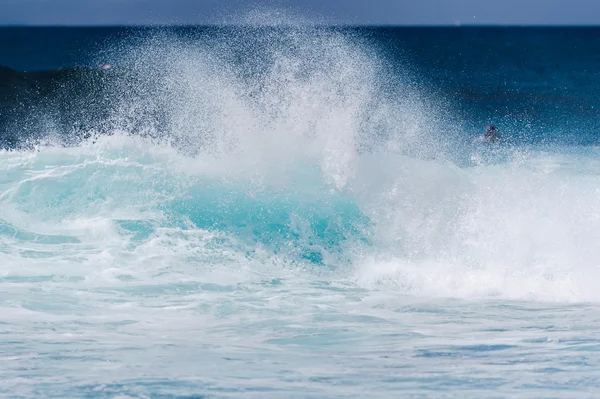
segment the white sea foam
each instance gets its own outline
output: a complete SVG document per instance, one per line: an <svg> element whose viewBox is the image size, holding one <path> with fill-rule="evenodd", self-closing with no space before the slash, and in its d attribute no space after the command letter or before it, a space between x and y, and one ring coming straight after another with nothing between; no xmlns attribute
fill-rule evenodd
<svg viewBox="0 0 600 399"><path fill-rule="evenodd" d="M7 344L0 342L0 394L5 396L178 397L199 393L264 395L350 397L370 395L388 396L394 383L410 394L436 388L444 392L468 381L475 390L504 384L505 393L515 393L520 374L542 366L560 350L593 345L576 334L593 335L581 320L591 316L588 308L561 306L560 313L544 302L598 302L600 219L599 169L596 150L505 149L496 152L452 143L454 124L443 104L410 83L409 75L394 74L373 52L341 34L303 28L286 32L247 32L224 42L189 43L162 38L137 46L122 62L137 69L130 96L112 117L113 130L74 147L42 146L35 151L0 151L0 325ZM571 354L552 363L568 369L581 358ZM473 369L484 370L485 381L473 381ZM462 164L455 159L469 159L473 150L478 165ZM528 363L508 362L528 350ZM239 54L254 58L242 64L234 62ZM593 385L595 371L580 376ZM434 388L431 375L444 376ZM520 299L526 304L493 300Z"/></svg>

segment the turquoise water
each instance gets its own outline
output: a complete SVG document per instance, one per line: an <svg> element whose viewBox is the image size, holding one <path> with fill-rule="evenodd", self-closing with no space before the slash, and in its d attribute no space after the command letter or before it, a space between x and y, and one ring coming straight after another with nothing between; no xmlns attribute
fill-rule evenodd
<svg viewBox="0 0 600 399"><path fill-rule="evenodd" d="M369 33L389 48L370 47L374 42L342 32L307 29L247 33L234 30L226 47L220 39L181 42L169 36L134 42L120 51L118 60L139 85L132 93L130 80L102 81L123 96L115 97L105 123L70 141L80 125L66 131L54 112L72 113L73 109L36 111L40 126L18 119L0 124L15 137L32 140L0 151L0 396L10 398L47 397L52 398L357 397L564 398L596 396L600 357L598 292L600 248L600 150L594 143L594 126L577 135L591 114L572 114L553 99L529 115L540 118L552 107L563 115L538 126L507 111L497 123L485 100L475 108L433 85L439 70L425 68L418 57L387 59L384 51L410 43L391 40L389 29ZM489 118L499 125L503 140L491 145L477 141L479 130L469 127ZM557 40L556 33L508 31L507 35L522 35L545 49ZM480 31L451 45L458 49L475 36L495 49L507 46L506 35L494 41ZM483 90L481 81L459 74L449 82L463 90ZM517 109L531 99L529 91L525 97L512 97L494 112ZM593 102L594 90L572 84L567 90ZM447 32L432 30L422 37L424 63L432 36L446 37ZM238 61L240 46L258 51L249 64ZM510 85L523 89L531 75L516 75ZM470 53L468 76L479 76ZM541 75L538 86L557 83ZM398 30L394 35L411 37L413 30ZM27 124L29 137L14 127ZM577 34L589 38L595 31L582 30ZM15 64L28 58L17 54Z"/></svg>
<svg viewBox="0 0 600 399"><path fill-rule="evenodd" d="M461 397L593 397L597 383L598 355L596 290L599 229L597 223L599 171L596 150L514 156L511 162L459 169L434 163L413 165L410 158L356 160L374 181L362 181L360 172L342 189L326 188L319 175L281 177L263 185L250 184L243 171L219 179L215 176L228 171L232 164L212 162L208 177L201 158L180 156L176 151L127 137L115 136L75 148L43 148L36 152L2 152L2 215L0 255L2 259L2 397L230 397L354 397L358 396ZM387 164L377 180L371 173L382 163L404 164L404 173L391 173ZM314 177L313 190L301 184ZM588 166L572 171L573 164Z"/></svg>

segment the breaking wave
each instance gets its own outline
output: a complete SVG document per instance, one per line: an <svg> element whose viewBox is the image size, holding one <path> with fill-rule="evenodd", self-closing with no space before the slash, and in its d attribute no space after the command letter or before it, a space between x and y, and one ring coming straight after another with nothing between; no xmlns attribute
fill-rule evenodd
<svg viewBox="0 0 600 399"><path fill-rule="evenodd" d="M394 290L403 295L527 298L549 300L595 300L600 232L597 153L595 148L560 149L510 146L491 149L463 142L450 102L423 87L408 65L389 64L365 38L325 28L228 28L190 37L151 36L114 50L115 67L109 70L83 69L32 74L2 70L11 82L8 94L21 96L30 108L5 108L1 162L0 258L4 265L2 278L25 282L41 278L61 284L124 285L179 281L200 276L215 284L271 279L325 279L366 289Z"/></svg>

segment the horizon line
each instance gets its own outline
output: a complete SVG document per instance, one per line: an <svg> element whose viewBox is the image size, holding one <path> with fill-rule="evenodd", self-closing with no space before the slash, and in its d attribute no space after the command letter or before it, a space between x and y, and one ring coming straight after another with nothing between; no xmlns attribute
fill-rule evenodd
<svg viewBox="0 0 600 399"><path fill-rule="evenodd" d="M355 28L600 28L600 24L517 24L513 23L503 24L499 23L479 24L466 23L442 24L361 24L339 23L332 24L320 23L311 24L309 23L300 23L296 24L290 23L270 24L238 23L228 23L224 24L220 23L175 24L157 24L153 23L149 24L136 23L132 24L38 24L12 23L0 24L0 29L3 28L197 28L201 27L212 28L237 27L259 28L272 27L304 27Z"/></svg>

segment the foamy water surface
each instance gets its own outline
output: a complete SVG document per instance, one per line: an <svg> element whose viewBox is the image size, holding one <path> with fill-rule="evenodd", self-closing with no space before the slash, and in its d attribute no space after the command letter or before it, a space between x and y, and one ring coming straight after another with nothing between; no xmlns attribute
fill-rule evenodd
<svg viewBox="0 0 600 399"><path fill-rule="evenodd" d="M186 43L163 37L132 46L122 58L144 83L116 108L104 131L91 131L91 138L65 147L48 116L48 134L29 148L0 151L0 395L4 397L169 398L222 397L491 397L558 398L593 397L599 384L598 295L600 247L600 166L597 147L500 143L491 145L456 139L462 134L452 103L415 84L415 72L396 72L363 43L333 32L305 28L235 37L230 44ZM237 57L246 45L257 58L241 65Z"/></svg>

